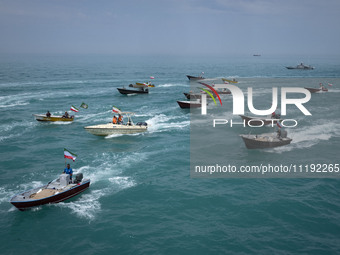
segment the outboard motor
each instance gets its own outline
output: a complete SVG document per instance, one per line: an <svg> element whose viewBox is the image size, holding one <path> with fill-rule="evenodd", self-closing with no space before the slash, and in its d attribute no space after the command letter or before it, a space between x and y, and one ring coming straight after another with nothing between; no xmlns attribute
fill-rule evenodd
<svg viewBox="0 0 340 255"><path fill-rule="evenodd" d="M281 137L283 138L287 138L287 132L288 131L284 130L282 131L281 132Z"/></svg>
<svg viewBox="0 0 340 255"><path fill-rule="evenodd" d="M139 122L135 125L142 126L147 126L147 123L145 122Z"/></svg>
<svg viewBox="0 0 340 255"><path fill-rule="evenodd" d="M80 183L81 182L83 178L83 174L81 173L77 173L74 180L74 183Z"/></svg>

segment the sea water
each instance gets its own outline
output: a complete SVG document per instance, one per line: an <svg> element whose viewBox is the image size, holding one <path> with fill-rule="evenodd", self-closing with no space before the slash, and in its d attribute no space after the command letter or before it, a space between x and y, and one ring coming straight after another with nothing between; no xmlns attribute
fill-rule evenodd
<svg viewBox="0 0 340 255"><path fill-rule="evenodd" d="M301 118L301 125L290 132L294 141L289 146L263 151L248 151L239 137L240 130L227 130L220 144L230 143L230 150L220 153L227 160L248 164L260 158L268 162L275 158L287 164L297 160L331 160L339 164L339 123L340 61L333 57L308 57L308 64L315 66L315 70L288 70L284 67L300 63L298 57L276 56L175 57L127 56L27 56L1 56L0 61L0 158L0 212L1 254L206 254L210 253L245 254L287 254L291 253L312 254L340 253L340 204L338 179L297 179L263 179L257 178L229 179L196 179L190 177L190 112L179 108L176 100L185 100L183 93L190 91L190 83L185 75L199 75L202 71L206 77L226 77L240 80L239 86L243 89L252 85L257 94L267 96L271 93L270 84L276 86L278 79L307 79L310 87L318 87L319 82L330 83L329 92L313 95L310 105L319 120L315 123ZM64 147L77 155L76 162L68 161L75 172L82 172L85 178L91 178L91 186L87 191L65 202L41 206L25 212L18 211L7 201L15 194L44 184L56 178L65 168ZM85 126L111 122L113 116L112 106L135 113L134 122L146 121L150 127L146 133L101 137L91 135L84 130ZM72 105L80 109L73 122L39 123L31 115L48 112L60 115L69 110ZM117 87L127 87L130 83L150 81L150 76L154 76L155 88L150 88L150 94L126 96L119 94ZM79 108L82 102L88 104L88 109ZM209 105L208 111L215 111ZM231 111L225 115L231 118Z"/></svg>

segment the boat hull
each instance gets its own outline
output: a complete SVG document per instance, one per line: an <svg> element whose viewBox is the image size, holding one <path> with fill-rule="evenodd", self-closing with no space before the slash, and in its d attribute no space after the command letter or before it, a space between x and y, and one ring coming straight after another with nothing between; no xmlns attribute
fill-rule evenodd
<svg viewBox="0 0 340 255"><path fill-rule="evenodd" d="M130 125L123 125L115 124L107 123L109 124L104 124L84 127L85 130L90 133L94 135L101 136L106 136L116 134L130 134L146 132L147 130L147 126L140 125L134 125L128 126Z"/></svg>
<svg viewBox="0 0 340 255"><path fill-rule="evenodd" d="M188 75L186 75L189 80L203 80L206 78L194 76Z"/></svg>
<svg viewBox="0 0 340 255"><path fill-rule="evenodd" d="M58 121L69 122L74 120L74 117L68 118L64 118L61 116L52 116L48 117L45 115L34 114L33 116L35 117L37 121L50 122L56 122Z"/></svg>
<svg viewBox="0 0 340 255"><path fill-rule="evenodd" d="M180 107L185 109L190 108L199 108L201 107L201 103L200 102L186 101L177 101L177 102Z"/></svg>
<svg viewBox="0 0 340 255"><path fill-rule="evenodd" d="M120 93L125 95L132 94L147 94L150 92L146 89L143 90L139 89L135 90L133 89L117 88L117 89Z"/></svg>
<svg viewBox="0 0 340 255"><path fill-rule="evenodd" d="M235 80L233 80L222 78L222 81L230 83L234 83L235 84L239 82Z"/></svg>
<svg viewBox="0 0 340 255"><path fill-rule="evenodd" d="M90 184L90 180L87 181L76 186L70 189L60 193L47 197L40 199L32 200L28 199L27 201L17 201L13 200L17 195L13 197L10 201L11 204L20 210L26 210L31 208L34 207L46 204L57 203L64 201L77 195L88 189ZM22 194L26 193L30 193L28 192L30 191L22 193ZM39 188L43 188L45 186L43 186Z"/></svg>
<svg viewBox="0 0 340 255"><path fill-rule="evenodd" d="M312 93L316 93L321 91L321 88L309 88L305 87L305 89L306 89Z"/></svg>
<svg viewBox="0 0 340 255"><path fill-rule="evenodd" d="M278 147L290 144L292 140L293 139L287 138L283 138L281 139L272 137L272 138L270 141L265 139L258 138L257 136L253 135L240 135L242 138L244 142L247 149L262 149Z"/></svg>

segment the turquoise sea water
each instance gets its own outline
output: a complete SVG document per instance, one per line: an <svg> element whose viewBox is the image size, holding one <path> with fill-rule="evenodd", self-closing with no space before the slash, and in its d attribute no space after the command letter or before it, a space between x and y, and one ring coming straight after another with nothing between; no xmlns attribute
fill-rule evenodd
<svg viewBox="0 0 340 255"><path fill-rule="evenodd" d="M307 62L317 68L311 71L286 70L284 66L299 64L302 60L290 57L190 57L54 56L3 56L0 61L0 111L2 118L0 125L0 212L1 254L197 254L221 253L232 254L335 254L340 252L340 215L339 180L333 179L190 179L190 113L178 107L176 100L184 100L183 93L191 88L185 74L197 75L204 71L206 77L234 77L245 83L265 79L288 78L295 79L308 78L316 88L319 82L333 83L328 94L320 94L312 103L316 114L323 117L324 122L317 126L302 118L302 123L313 125L307 134L312 138L311 142L307 140L302 129L297 129L297 142L287 149L274 150L265 154L268 160L279 155L284 163L299 159L332 158L339 163L339 102L340 83L335 83L340 76L340 61L335 58L310 58ZM20 212L7 201L16 193L44 184L57 177L64 168L63 148L68 149L78 155L77 159L71 166L75 172L79 171L91 179L90 189L78 196L62 203L42 206L29 211ZM109 122L113 118L111 109L113 104L125 111L135 111L134 122L145 121L150 125L148 132L143 134L102 137L93 136L84 130L84 126ZM90 106L87 110L81 109L73 123L38 123L31 114L50 112L60 114L74 105L79 106L83 101ZM148 81L150 76L155 76L155 86L148 95L126 96L120 95L116 88L136 82ZM240 139L232 138L232 150L224 155L231 160L247 162L246 152ZM263 157L260 152L251 157Z"/></svg>

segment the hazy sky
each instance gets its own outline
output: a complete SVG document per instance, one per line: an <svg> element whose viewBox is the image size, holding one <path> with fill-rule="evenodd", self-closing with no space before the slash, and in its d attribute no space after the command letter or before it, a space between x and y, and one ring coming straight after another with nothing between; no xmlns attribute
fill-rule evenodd
<svg viewBox="0 0 340 255"><path fill-rule="evenodd" d="M246 54L303 54L314 55L335 54L340 55L340 0L208 0L0 0L0 53L63 53L138 54L201 54L209 55Z"/></svg>

